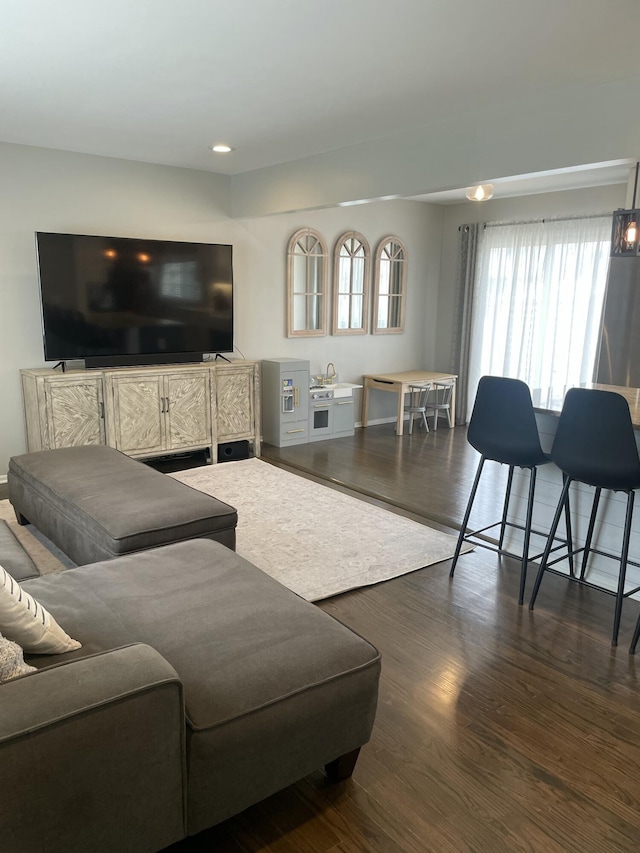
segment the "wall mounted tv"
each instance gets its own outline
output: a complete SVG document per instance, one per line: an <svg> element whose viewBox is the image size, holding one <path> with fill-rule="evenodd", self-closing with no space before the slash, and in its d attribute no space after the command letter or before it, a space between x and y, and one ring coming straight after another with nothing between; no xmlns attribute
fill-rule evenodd
<svg viewBox="0 0 640 853"><path fill-rule="evenodd" d="M232 245L37 232L36 238L43 325L44 355L46 361L85 360L86 367L201 361L204 353L224 353L233 351L233 288Z"/></svg>

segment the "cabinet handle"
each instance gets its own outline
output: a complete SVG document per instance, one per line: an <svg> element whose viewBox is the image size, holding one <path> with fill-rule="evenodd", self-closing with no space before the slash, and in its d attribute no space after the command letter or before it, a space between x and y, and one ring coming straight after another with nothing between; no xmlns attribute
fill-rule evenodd
<svg viewBox="0 0 640 853"><path fill-rule="evenodd" d="M168 396L165 398L166 402L166 413L169 413L170 409L170 399Z"/></svg>
<svg viewBox="0 0 640 853"><path fill-rule="evenodd" d="M161 397L161 413L165 413L165 397Z"/></svg>
<svg viewBox="0 0 640 853"><path fill-rule="evenodd" d="M294 386L294 407L298 407L299 405L299 388L298 386Z"/></svg>
<svg viewBox="0 0 640 853"><path fill-rule="evenodd" d="M354 401L350 400L348 401L340 401L335 404L339 406L342 405L352 405Z"/></svg>
<svg viewBox="0 0 640 853"><path fill-rule="evenodd" d="M286 434L301 433L305 432L305 430L304 428L300 428L298 429L288 430Z"/></svg>
<svg viewBox="0 0 640 853"><path fill-rule="evenodd" d="M104 421L105 417L105 413L104 402L102 401L100 401L100 416Z"/></svg>
<svg viewBox="0 0 640 853"><path fill-rule="evenodd" d="M330 408L329 404L314 404L314 409L327 410Z"/></svg>

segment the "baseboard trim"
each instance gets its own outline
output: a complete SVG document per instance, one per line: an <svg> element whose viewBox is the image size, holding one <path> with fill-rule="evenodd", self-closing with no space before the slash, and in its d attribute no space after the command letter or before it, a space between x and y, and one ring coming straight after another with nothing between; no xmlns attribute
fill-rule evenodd
<svg viewBox="0 0 640 853"><path fill-rule="evenodd" d="M381 418L377 419L369 420L367 426L372 426L390 423L396 423L397 418L393 417L388 418ZM362 427L362 422L355 422L355 427Z"/></svg>
<svg viewBox="0 0 640 853"><path fill-rule="evenodd" d="M0 485L5 484L8 482L7 476L5 475L0 475Z"/></svg>

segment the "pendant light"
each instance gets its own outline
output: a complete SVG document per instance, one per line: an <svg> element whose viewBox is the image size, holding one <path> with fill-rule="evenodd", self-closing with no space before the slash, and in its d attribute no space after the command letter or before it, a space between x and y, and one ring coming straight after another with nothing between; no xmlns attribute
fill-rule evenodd
<svg viewBox="0 0 640 853"><path fill-rule="evenodd" d="M614 212L613 217L611 257L632 257L640 254L640 229L638 224L640 220L640 210L636 208L636 196L638 185L638 179L640 163L636 162L632 205L631 209L620 209Z"/></svg>
<svg viewBox="0 0 640 853"><path fill-rule="evenodd" d="M482 201L490 199L494 193L494 186L491 184L483 184L467 188L466 193L467 198L472 201Z"/></svg>

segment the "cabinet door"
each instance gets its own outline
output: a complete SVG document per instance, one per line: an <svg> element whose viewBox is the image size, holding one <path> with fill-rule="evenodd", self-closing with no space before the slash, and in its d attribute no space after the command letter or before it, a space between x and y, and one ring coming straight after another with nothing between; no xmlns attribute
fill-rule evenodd
<svg viewBox="0 0 640 853"><path fill-rule="evenodd" d="M212 446L211 423L211 405L210 374L206 369L190 373L182 372L166 375L165 380L164 407L166 418L167 449L173 450L182 448Z"/></svg>
<svg viewBox="0 0 640 853"><path fill-rule="evenodd" d="M344 433L353 434L354 430L355 413L354 408L354 397L349 398L339 399L334 401L333 421L334 434Z"/></svg>
<svg viewBox="0 0 640 853"><path fill-rule="evenodd" d="M145 375L127 375L109 374L107 378L107 387L111 392L107 399L110 444L119 450L130 455L142 455L162 452L165 446L164 411L164 373L150 373Z"/></svg>
<svg viewBox="0 0 640 853"><path fill-rule="evenodd" d="M228 368L216 367L215 377L216 389L217 419L217 442L224 442L234 439L253 438L255 429L256 415L254 408L255 404L254 381L254 366Z"/></svg>
<svg viewBox="0 0 640 853"><path fill-rule="evenodd" d="M293 370L291 371L283 371L281 375L281 384L282 388L292 388L293 392L293 398L283 405L283 398L280 399L280 420L281 424L286 424L308 419L309 415L309 370Z"/></svg>
<svg viewBox="0 0 640 853"><path fill-rule="evenodd" d="M46 403L48 438L47 446L51 448L101 444L105 443L104 411L102 391L102 377L96 376L84 378L65 378L45 379L44 384Z"/></svg>

